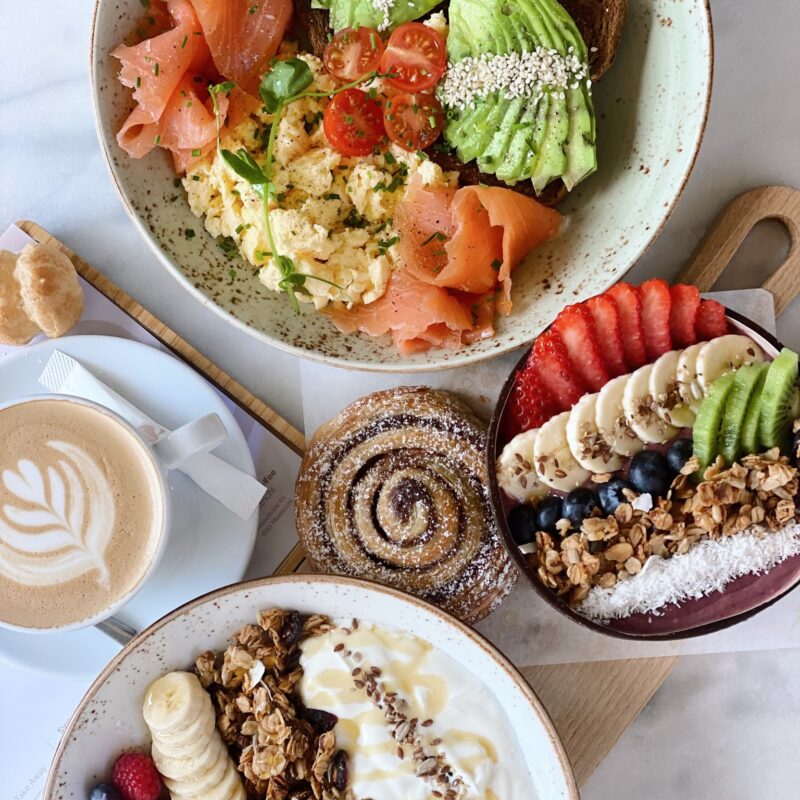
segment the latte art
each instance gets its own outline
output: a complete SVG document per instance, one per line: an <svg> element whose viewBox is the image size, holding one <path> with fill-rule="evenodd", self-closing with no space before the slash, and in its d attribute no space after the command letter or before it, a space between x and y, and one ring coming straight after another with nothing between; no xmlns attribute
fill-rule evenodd
<svg viewBox="0 0 800 800"><path fill-rule="evenodd" d="M145 445L112 415L94 407L63 399L35 399L0 410L0 555L0 621L28 628L54 628L91 619L130 594L142 581L158 551L164 524L164 503L159 473Z"/></svg>
<svg viewBox="0 0 800 800"><path fill-rule="evenodd" d="M96 581L109 589L109 572L105 557L105 552L113 531L116 514L110 485L101 468L85 450L67 442L53 441L47 446L65 456L44 470L29 460L19 460L16 471L6 469L2 475L3 484L8 493L19 502L15 505L7 504L0 509L0 566L5 574L21 584L41 586L61 584L90 572L96 573Z"/></svg>

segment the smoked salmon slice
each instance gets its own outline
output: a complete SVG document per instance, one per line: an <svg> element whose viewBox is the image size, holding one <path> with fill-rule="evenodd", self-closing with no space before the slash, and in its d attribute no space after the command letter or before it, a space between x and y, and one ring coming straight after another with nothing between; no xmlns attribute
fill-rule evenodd
<svg viewBox="0 0 800 800"><path fill-rule="evenodd" d="M260 79L278 49L292 14L292 0L191 0L219 73L253 95L257 95Z"/></svg>
<svg viewBox="0 0 800 800"><path fill-rule="evenodd" d="M491 292L502 284L502 292L496 303L497 310L506 315L510 312L511 273L532 248L557 234L561 224L561 215L528 197L501 187L468 186L455 190L445 187L426 188L417 181L411 181L395 212L395 223L399 231L398 255L407 270L418 279L442 287L480 295Z"/></svg>
<svg viewBox="0 0 800 800"><path fill-rule="evenodd" d="M372 336L380 336L390 332L399 352L405 355L422 352L432 347L445 347L456 348L461 345L463 332L472 328L473 322L471 313L458 299L443 289L419 280L403 270L393 272L383 297L367 305L361 305L349 310L340 308L324 310L340 331L346 333L359 331Z"/></svg>
<svg viewBox="0 0 800 800"><path fill-rule="evenodd" d="M187 0L170 0L168 8L176 26L170 30L132 46L121 44L111 51L111 56L120 59L122 66L118 77L123 85L134 89L133 97L141 111L148 116L150 122L158 122L170 98L187 72L191 69L197 59L203 57L205 45L199 24Z"/></svg>

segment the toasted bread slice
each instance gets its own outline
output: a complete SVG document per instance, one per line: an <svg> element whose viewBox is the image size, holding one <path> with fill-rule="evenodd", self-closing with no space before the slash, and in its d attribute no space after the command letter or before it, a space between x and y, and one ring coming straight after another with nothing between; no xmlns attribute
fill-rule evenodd
<svg viewBox="0 0 800 800"><path fill-rule="evenodd" d="M589 50L590 75L593 81L598 80L612 65L621 38L629 0L559 0L566 10L574 20ZM311 8L311 0L294 0L294 6L298 33L312 52L321 57L327 43L329 30L327 10ZM459 171L459 181L463 185L480 183L508 187L506 183L492 175L482 173L475 162L463 164L454 155L433 150L429 156L445 170ZM521 182L510 188L536 199L545 205L554 206L562 201L568 193L561 179L549 184L541 194L536 195L531 181ZM446 9L448 3L444 2L434 10Z"/></svg>

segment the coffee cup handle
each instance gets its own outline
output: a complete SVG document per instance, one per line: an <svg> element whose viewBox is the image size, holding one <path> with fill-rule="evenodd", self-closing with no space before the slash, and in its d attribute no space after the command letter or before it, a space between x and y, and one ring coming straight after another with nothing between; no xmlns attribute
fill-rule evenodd
<svg viewBox="0 0 800 800"><path fill-rule="evenodd" d="M158 440L152 447L161 464L168 470L177 469L189 459L195 455L207 452L215 448L227 438L227 431L220 417L215 412L191 421Z"/></svg>

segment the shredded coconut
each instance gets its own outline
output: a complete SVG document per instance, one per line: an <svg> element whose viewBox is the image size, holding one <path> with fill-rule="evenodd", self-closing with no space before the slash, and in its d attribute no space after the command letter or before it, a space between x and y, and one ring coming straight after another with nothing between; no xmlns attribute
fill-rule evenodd
<svg viewBox="0 0 800 800"><path fill-rule="evenodd" d="M721 591L728 583L746 574L763 574L790 557L800 555L800 525L791 524L774 533L765 533L761 528L751 528L739 534L717 540L702 541L685 554L665 559L655 556L648 559L641 573L611 588L593 587L577 609L582 615L596 621L627 617L635 613L655 613L664 605L702 597L716 591Z"/></svg>
<svg viewBox="0 0 800 800"><path fill-rule="evenodd" d="M470 56L449 65L442 84L441 98L445 106L461 109L475 106L476 100L501 91L508 101L521 97L532 97L537 102L546 92L550 92L561 99L565 99L565 89L577 89L584 80L588 88L592 84L588 76L588 65L579 58L571 46L565 56L554 49L538 46L532 52L497 55L483 53L476 57Z"/></svg>

